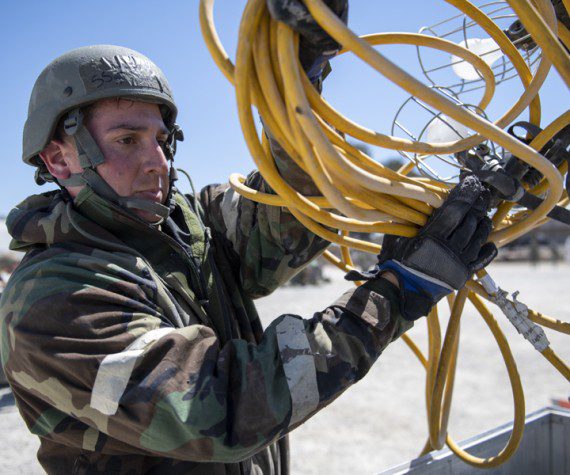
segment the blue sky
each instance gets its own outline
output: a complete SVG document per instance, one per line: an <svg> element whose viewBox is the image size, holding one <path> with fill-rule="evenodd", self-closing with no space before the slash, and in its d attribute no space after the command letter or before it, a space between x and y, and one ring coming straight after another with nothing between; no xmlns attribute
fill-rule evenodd
<svg viewBox="0 0 570 475"><path fill-rule="evenodd" d="M2 71L0 78L3 112L0 119L3 140L2 159L5 166L1 179L0 216L4 215L16 204L30 194L47 191L48 186L38 187L33 182L33 169L21 162L21 133L26 117L28 99L36 77L51 60L70 49L91 44L114 44L127 46L146 54L161 67L169 79L180 110L179 121L185 132L186 141L180 145L176 164L189 171L198 187L209 183L226 181L229 174L236 171L246 174L253 166L238 124L233 88L216 68L205 47L199 30L198 13L198 0L172 0L165 2L147 0L131 1L66 2L57 0L46 2L29 0L24 2L5 2L0 20L0 41L3 46ZM334 71L325 84L325 96L339 109L352 118L382 132L389 132L394 114L408 96L354 59L342 57L333 62ZM421 26L433 24L452 15L455 11L443 2L412 0L389 2L374 0L352 0L350 25L358 33L401 31L417 32ZM216 23L223 42L232 57L235 50L239 20L245 0L217 0ZM568 91L555 73L551 74L541 96L545 124L568 108ZM515 79L499 89L489 110L492 118L507 109L521 89ZM381 50L404 68L420 77L415 48L386 47ZM379 160L396 155L395 151L375 150L373 156ZM188 190L185 184L181 183L182 190Z"/></svg>

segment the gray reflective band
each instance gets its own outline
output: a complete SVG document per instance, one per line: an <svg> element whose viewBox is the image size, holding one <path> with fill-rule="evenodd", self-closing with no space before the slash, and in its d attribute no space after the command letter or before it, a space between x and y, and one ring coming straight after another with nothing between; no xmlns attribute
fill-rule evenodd
<svg viewBox="0 0 570 475"><path fill-rule="evenodd" d="M99 366L91 394L90 406L102 413L108 415L114 415L118 411L120 401L126 389L136 364L144 354L154 343L175 330L173 328L167 327L152 330L145 333L138 338L122 351L118 353L110 354L106 355Z"/></svg>
<svg viewBox="0 0 570 475"><path fill-rule="evenodd" d="M292 409L290 425L296 424L302 421L311 413L317 409L320 398L317 380L315 361L307 336L303 320L286 314L275 328L283 368L291 396Z"/></svg>

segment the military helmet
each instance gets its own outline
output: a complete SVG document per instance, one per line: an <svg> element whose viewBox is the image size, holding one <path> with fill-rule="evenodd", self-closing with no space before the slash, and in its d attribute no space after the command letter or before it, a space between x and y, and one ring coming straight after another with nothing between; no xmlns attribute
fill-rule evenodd
<svg viewBox="0 0 570 475"><path fill-rule="evenodd" d="M175 123L177 109L167 79L158 66L145 56L138 52L128 48L110 45L93 45L72 50L55 59L42 71L35 83L31 96L23 136L23 161L34 166L43 165L38 155L50 141L59 121L65 113L102 99L117 97L126 97L146 102L157 103L166 106L167 111L165 121L169 127Z"/></svg>

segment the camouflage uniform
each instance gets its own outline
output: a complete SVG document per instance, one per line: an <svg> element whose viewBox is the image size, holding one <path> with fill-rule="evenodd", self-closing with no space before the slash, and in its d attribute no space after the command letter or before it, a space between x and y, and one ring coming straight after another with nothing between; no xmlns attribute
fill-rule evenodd
<svg viewBox="0 0 570 475"><path fill-rule="evenodd" d="M2 360L20 411L31 432L40 436L39 461L49 473L285 473L289 471L287 433L333 400L364 375L389 342L410 326L397 311L397 289L381 278L351 290L306 321L295 315L280 315L264 332L252 301L273 291L324 249L327 243L305 230L286 210L253 203L224 186L207 186L197 199L176 194L176 209L160 229L144 223L85 188L73 202L60 191L30 197L10 213L7 223L14 238L12 248L27 252L2 297ZM268 191L258 172L248 176L248 186Z"/></svg>

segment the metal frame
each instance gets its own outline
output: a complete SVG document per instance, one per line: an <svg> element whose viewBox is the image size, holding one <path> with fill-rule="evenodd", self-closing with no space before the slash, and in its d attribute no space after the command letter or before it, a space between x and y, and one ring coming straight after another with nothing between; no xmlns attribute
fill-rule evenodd
<svg viewBox="0 0 570 475"><path fill-rule="evenodd" d="M521 475L529 475L544 474L561 475L570 473L570 411L558 408L546 407L526 416L524 436L516 453L509 461L497 468L484 470L484 474ZM383 471L379 475L415 474L420 475L460 475L481 474L481 470L465 463L446 448ZM512 430L512 422L465 440L459 444L464 450L483 458L495 455L504 445Z"/></svg>

